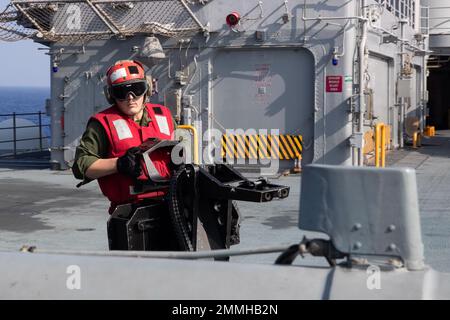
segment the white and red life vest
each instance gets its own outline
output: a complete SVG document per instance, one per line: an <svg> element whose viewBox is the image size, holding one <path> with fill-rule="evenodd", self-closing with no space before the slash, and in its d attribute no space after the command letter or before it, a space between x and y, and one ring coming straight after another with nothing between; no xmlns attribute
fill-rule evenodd
<svg viewBox="0 0 450 320"><path fill-rule="evenodd" d="M146 104L146 109L151 121L147 127L141 127L129 117L120 112L118 108L113 106L96 114L91 118L100 122L105 130L110 144L110 148L108 158L114 158L123 156L129 148L138 146L146 140L150 138L158 138L162 140L172 140L174 137L174 126L169 108L160 105L152 104ZM103 193L111 202L111 209L120 204L136 202L143 199L159 197L164 195L167 191L167 189L140 194L132 194L131 190L134 183L132 178L126 175L119 173L115 173L98 179L99 185ZM151 156L151 160L162 178L168 178L171 174L169 169L170 155L165 152L156 150Z"/></svg>

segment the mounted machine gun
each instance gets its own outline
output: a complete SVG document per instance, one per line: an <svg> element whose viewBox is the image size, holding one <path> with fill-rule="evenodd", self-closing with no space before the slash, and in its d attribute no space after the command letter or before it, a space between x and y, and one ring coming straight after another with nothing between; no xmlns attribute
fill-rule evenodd
<svg viewBox="0 0 450 320"><path fill-rule="evenodd" d="M151 153L162 151L171 153L174 147L178 145L179 141L149 139L140 146L141 165L146 179L139 178L136 182L133 192L140 193L156 190L165 190L165 196L138 204L130 204L118 206L111 216L108 222L108 234L110 250L161 250L188 251L224 249L239 243L239 211L235 200L261 203L271 201L276 198L282 199L289 196L289 187L269 183L267 179L263 178L252 181L246 178L228 164L203 165L185 164L173 167L173 175L167 179L160 178L151 160Z"/></svg>

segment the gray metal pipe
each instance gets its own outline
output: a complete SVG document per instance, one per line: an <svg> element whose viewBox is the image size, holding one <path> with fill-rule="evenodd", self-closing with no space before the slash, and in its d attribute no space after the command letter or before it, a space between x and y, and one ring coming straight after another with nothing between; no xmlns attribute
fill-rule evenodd
<svg viewBox="0 0 450 320"><path fill-rule="evenodd" d="M422 115L421 124L422 125L421 129L422 133L425 129L426 125L426 116L428 103L427 98L428 87L427 78L428 69L427 65L427 61L429 56L426 53L423 57L423 62L422 79L423 83L422 96L422 110L421 117ZM425 37L423 43L424 49L427 50L428 46L429 37Z"/></svg>
<svg viewBox="0 0 450 320"><path fill-rule="evenodd" d="M63 90L62 82L52 70L54 62L56 58L58 50L54 49L54 44L50 44L50 48L51 56L50 54L49 64L51 95L50 113L51 121L51 144L50 148L51 154L51 162L53 170L63 169L65 164L64 157L64 137L62 123L64 115L63 110L63 100L58 97Z"/></svg>
<svg viewBox="0 0 450 320"><path fill-rule="evenodd" d="M399 147L402 148L404 147L404 139L403 135L404 131L405 107L405 100L404 98L400 98L400 113L399 134ZM405 42L401 40L400 55L400 71L399 78L403 80L403 71L405 60ZM401 39L405 39L405 27L408 21L404 20L400 20L401 30Z"/></svg>
<svg viewBox="0 0 450 320"><path fill-rule="evenodd" d="M262 254L277 253L285 251L291 244L283 244L279 245L258 248L248 249L232 250L228 249L208 251L187 252L165 251L78 251L56 250L51 250L32 248L33 247L21 249L24 252L30 253L53 254L73 255L94 256L123 257L151 258L170 259L195 259L218 258L222 258L236 256Z"/></svg>
<svg viewBox="0 0 450 320"><path fill-rule="evenodd" d="M358 121L359 119L358 128L358 132L363 134L364 130L364 121L365 103L364 88L365 56L367 40L367 34L368 30L367 23L368 23L367 19L361 19L361 37L359 51L359 86L360 84L359 93L359 110ZM363 166L363 147L359 148L357 153L358 157L358 166ZM366 2L365 0L361 0L361 15L365 18L365 10Z"/></svg>

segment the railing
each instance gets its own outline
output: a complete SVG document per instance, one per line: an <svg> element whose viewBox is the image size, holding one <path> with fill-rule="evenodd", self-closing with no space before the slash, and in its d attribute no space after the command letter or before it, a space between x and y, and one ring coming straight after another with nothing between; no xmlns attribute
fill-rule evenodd
<svg viewBox="0 0 450 320"><path fill-rule="evenodd" d="M417 11L418 7L419 0L375 0L381 7L386 9L391 12L400 19L406 19L411 27L416 28L417 20L417 15L421 13Z"/></svg>
<svg viewBox="0 0 450 320"><path fill-rule="evenodd" d="M428 35L430 32L430 8L425 6L421 6L421 13L420 22L421 20L420 27L420 32L425 35Z"/></svg>
<svg viewBox="0 0 450 320"><path fill-rule="evenodd" d="M3 130L12 130L12 140L0 140L0 145L6 143L13 143L13 147L12 149L14 158L18 152L17 143L21 141L26 141L39 140L39 146L38 150L40 151L44 150L43 144L43 140L51 137L43 134L43 127L50 127L50 124L42 124L42 116L45 115L45 112L38 111L40 112L28 113L15 113L15 112L8 114L0 114L0 117L12 117L13 123L11 127L0 127L0 137ZM38 137L23 138L17 139L18 129L35 128L39 128ZM35 116L38 115L38 124L17 126L17 116ZM0 158L6 156L4 155L0 155ZM6 155L11 157L11 154ZM34 151L37 151L35 147Z"/></svg>

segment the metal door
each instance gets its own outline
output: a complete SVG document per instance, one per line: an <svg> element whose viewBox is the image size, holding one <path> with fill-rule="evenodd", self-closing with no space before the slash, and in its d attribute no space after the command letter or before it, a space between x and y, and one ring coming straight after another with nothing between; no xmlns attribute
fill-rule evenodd
<svg viewBox="0 0 450 320"><path fill-rule="evenodd" d="M212 62L213 69L211 89L212 101L212 127L223 130L228 129L279 129L280 135L301 135L303 139L303 163L310 163L313 159L314 119L314 60L311 54L305 49L259 49L252 50L223 50L218 52Z"/></svg>

